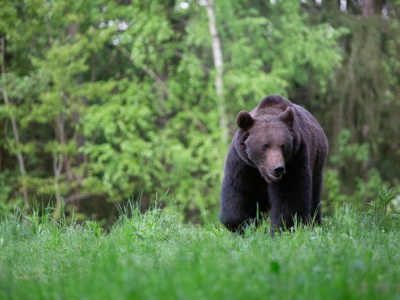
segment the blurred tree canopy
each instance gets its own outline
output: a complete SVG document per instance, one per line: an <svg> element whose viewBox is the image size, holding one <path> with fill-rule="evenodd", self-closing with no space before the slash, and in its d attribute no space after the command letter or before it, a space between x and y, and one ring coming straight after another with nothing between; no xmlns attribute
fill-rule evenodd
<svg viewBox="0 0 400 300"><path fill-rule="evenodd" d="M112 218L115 211L114 203L133 197L141 200L143 207L164 197L182 205L187 218L194 220L207 218L210 211L213 219L219 204L219 190L227 144L225 135L235 132L235 118L238 111L253 108L264 95L279 93L310 110L324 127L330 141L331 158L327 171L325 199L335 201L357 195L364 203L373 189L382 184L398 184L400 176L400 148L397 130L400 124L399 79L400 29L399 25L400 1L310 1L243 1L215 0L212 6L214 12L216 35L220 42L223 68L216 65L206 0L145 1L135 0L103 1L29 0L19 1L3 0L0 5L1 76L0 81L0 214L6 214L16 206L27 207L38 201L52 201L56 205L55 216L59 215L63 201L69 211L81 212L90 217ZM223 94L215 87L216 76L221 76Z"/></svg>

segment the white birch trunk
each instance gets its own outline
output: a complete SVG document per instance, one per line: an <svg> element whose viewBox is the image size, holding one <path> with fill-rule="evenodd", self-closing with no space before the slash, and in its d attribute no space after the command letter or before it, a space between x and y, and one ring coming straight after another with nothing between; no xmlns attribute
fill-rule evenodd
<svg viewBox="0 0 400 300"><path fill-rule="evenodd" d="M228 130L226 116L226 108L224 95L223 74L223 58L220 40L217 29L214 8L214 4L213 0L207 0L207 4L206 8L209 21L209 29L212 40L212 44L214 64L216 70L215 81L216 94L218 99L219 121L222 134L223 143L227 145L228 139Z"/></svg>

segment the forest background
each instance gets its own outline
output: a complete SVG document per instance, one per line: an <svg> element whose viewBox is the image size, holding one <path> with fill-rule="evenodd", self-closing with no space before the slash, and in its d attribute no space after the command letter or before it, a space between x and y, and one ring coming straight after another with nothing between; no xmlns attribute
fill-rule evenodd
<svg viewBox="0 0 400 300"><path fill-rule="evenodd" d="M19 1L3 0L0 5L0 215L5 216L19 208L28 210L38 205L54 205L54 216L73 213L77 219L94 218L111 224L118 213L118 205L130 199L139 202L143 210L156 201L163 207L179 204L186 220L196 222L217 219L220 187L225 156L232 134L236 131L235 116L241 109L251 110L266 94L281 94L310 111L324 128L330 142L330 157L325 171L324 212L330 214L336 203L351 202L362 208L374 199L380 186L391 187L399 194L400 168L400 141L398 132L400 123L400 0L299 1L229 1L134 0L104 1L31 0Z"/></svg>

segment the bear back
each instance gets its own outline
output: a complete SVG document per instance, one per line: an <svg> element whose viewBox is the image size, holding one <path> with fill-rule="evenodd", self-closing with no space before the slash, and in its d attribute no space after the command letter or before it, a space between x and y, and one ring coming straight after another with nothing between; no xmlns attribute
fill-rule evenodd
<svg viewBox="0 0 400 300"><path fill-rule="evenodd" d="M250 112L250 115L254 118L263 117L261 116L268 115L278 115L282 112L284 112L287 108L288 107L293 107L293 103L287 99L286 99L279 95L269 95L261 100L257 106Z"/></svg>

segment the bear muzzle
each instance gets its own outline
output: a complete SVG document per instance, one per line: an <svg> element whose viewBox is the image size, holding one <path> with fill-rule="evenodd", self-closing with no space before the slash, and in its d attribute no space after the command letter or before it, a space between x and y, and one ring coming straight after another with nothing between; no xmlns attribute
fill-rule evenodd
<svg viewBox="0 0 400 300"><path fill-rule="evenodd" d="M285 173L285 166L281 164L274 166L272 170L266 169L268 168L263 168L263 170L260 170L260 172L265 181L268 183L276 182L282 179L282 178Z"/></svg>
<svg viewBox="0 0 400 300"><path fill-rule="evenodd" d="M284 175L285 171L285 166L283 165L278 165L274 167L273 172L273 176L276 178L280 178Z"/></svg>

